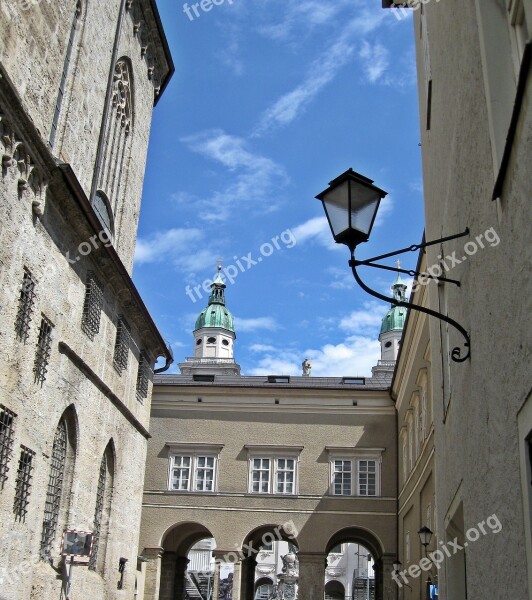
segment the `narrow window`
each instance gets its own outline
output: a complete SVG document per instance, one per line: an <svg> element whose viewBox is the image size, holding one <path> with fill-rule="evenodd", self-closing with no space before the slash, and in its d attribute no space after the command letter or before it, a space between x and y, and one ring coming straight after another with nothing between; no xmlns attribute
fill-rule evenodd
<svg viewBox="0 0 532 600"><path fill-rule="evenodd" d="M171 478L171 489L178 491L189 491L191 479L191 468L192 456L174 456L172 461Z"/></svg>
<svg viewBox="0 0 532 600"><path fill-rule="evenodd" d="M416 459L420 453L420 435L419 437L420 422L419 413L417 405L414 408L415 414L414 437L414 444Z"/></svg>
<svg viewBox="0 0 532 600"><path fill-rule="evenodd" d="M276 493L283 494L294 494L295 472L295 459L278 458L276 462Z"/></svg>
<svg viewBox="0 0 532 600"><path fill-rule="evenodd" d="M411 559L410 544L410 532L407 532L405 536L405 559L407 563L409 563Z"/></svg>
<svg viewBox="0 0 532 600"><path fill-rule="evenodd" d="M251 492L256 493L270 493L270 474L271 462L269 458L257 458L252 460L251 477Z"/></svg>
<svg viewBox="0 0 532 600"><path fill-rule="evenodd" d="M99 333L104 296L103 293L103 287L92 271L89 271L87 275L85 297L84 302L81 328L92 341L95 335Z"/></svg>
<svg viewBox="0 0 532 600"><path fill-rule="evenodd" d="M352 495L352 464L351 460L335 460L333 464L333 495Z"/></svg>
<svg viewBox="0 0 532 600"><path fill-rule="evenodd" d="M49 362L51 350L51 340L53 325L47 318L43 316L40 325L36 352L33 372L35 377L35 383L43 384L46 379L47 370Z"/></svg>
<svg viewBox="0 0 532 600"><path fill-rule="evenodd" d="M403 482L407 482L406 481L408 477L408 456L406 440L404 441L403 442L402 452L403 460Z"/></svg>
<svg viewBox="0 0 532 600"><path fill-rule="evenodd" d="M108 528L111 509L111 505L113 489L114 469L114 457L112 443L111 441L105 451L100 464L96 498L96 502L94 518L94 527L92 552L89 563L89 570L102 570L105 559L107 540L109 532Z"/></svg>
<svg viewBox="0 0 532 600"><path fill-rule="evenodd" d="M25 269L24 271L23 280L20 292L18 310L15 325L15 329L17 337L20 341L26 343L29 335L29 330L32 316L35 293L35 282L29 270Z"/></svg>
<svg viewBox="0 0 532 600"><path fill-rule="evenodd" d="M13 507L13 512L19 521L25 521L29 499L32 479L34 452L25 446L21 446L21 450L16 480L15 495Z"/></svg>
<svg viewBox="0 0 532 600"><path fill-rule="evenodd" d="M359 493L360 496L376 496L377 492L377 462L374 460L358 460L358 467Z"/></svg>
<svg viewBox="0 0 532 600"><path fill-rule="evenodd" d="M195 491L214 491L215 464L215 458L211 456L200 456L196 458L195 481Z"/></svg>
<svg viewBox="0 0 532 600"><path fill-rule="evenodd" d="M75 39L79 21L82 13L82 9L81 0L76 1L76 7L74 16L70 31L60 83L56 103L52 125L49 141L49 145L53 150L57 137L61 113L66 93L67 82L71 63Z"/></svg>
<svg viewBox="0 0 532 600"><path fill-rule="evenodd" d="M409 423L408 428L408 434L409 456L409 469L412 470L414 465L413 439L413 430L412 423Z"/></svg>
<svg viewBox="0 0 532 600"><path fill-rule="evenodd" d="M110 205L115 213L118 203L125 170L127 168L130 145L130 136L133 118L132 80L128 59L120 59L115 65L112 94L112 104L105 130L104 154L98 183L98 187L109 199Z"/></svg>
<svg viewBox="0 0 532 600"><path fill-rule="evenodd" d="M139 356L139 360L137 377L136 390L136 396L138 401L142 403L148 396L149 385L151 370L150 362L144 352L141 352Z"/></svg>
<svg viewBox="0 0 532 600"><path fill-rule="evenodd" d="M67 429L65 420L61 419L55 434L53 444L49 477L45 506L41 543L41 557L44 559L50 557L53 543L56 533L62 494L65 471L65 467L67 452Z"/></svg>
<svg viewBox="0 0 532 600"><path fill-rule="evenodd" d="M9 464L12 454L14 431L14 421L16 417L16 414L4 406L0 404L0 485L2 488L7 480L7 475L9 471Z"/></svg>
<svg viewBox="0 0 532 600"><path fill-rule="evenodd" d="M117 325L117 333L115 345L113 365L116 371L121 375L123 371L127 369L128 360L131 336L129 326L123 317L119 317Z"/></svg>

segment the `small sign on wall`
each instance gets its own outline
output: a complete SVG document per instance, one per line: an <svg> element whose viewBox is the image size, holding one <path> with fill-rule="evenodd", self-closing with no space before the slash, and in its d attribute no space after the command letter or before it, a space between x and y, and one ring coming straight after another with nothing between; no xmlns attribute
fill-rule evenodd
<svg viewBox="0 0 532 600"><path fill-rule="evenodd" d="M92 552L93 534L92 532L73 530L64 530L61 548L61 555L77 563L88 563Z"/></svg>

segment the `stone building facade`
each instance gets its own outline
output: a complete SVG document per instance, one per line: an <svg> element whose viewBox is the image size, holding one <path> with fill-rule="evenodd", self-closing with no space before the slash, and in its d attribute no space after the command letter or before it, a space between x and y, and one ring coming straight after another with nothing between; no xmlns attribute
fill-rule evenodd
<svg viewBox="0 0 532 600"><path fill-rule="evenodd" d="M530 158L532 153L531 64L532 2L528 0L449 0L417 3L414 16L418 77L427 241L469 230L469 236L427 249L427 265L448 272L461 286L430 284L428 304L459 322L471 335L471 357L464 363L452 361L451 352L456 347L466 354L458 331L433 318L429 322L434 440L434 462L438 544L456 542L449 556L444 556L439 567L439 598L456 600L488 598L510 598L521 600L532 598L531 467L532 410L530 371L532 341L530 273L531 259L530 224L532 220Z"/></svg>
<svg viewBox="0 0 532 600"><path fill-rule="evenodd" d="M64 528L94 532L90 565L74 567L73 595L99 599L131 597L134 591L144 467L148 435L153 367L157 358L168 364L172 357L132 282L131 273L149 133L153 107L174 69L155 4L149 0L64 0L2 3L0 10L0 269L0 597L11 600L59 598L67 570L59 554ZM127 560L122 582L118 567L121 558Z"/></svg>
<svg viewBox="0 0 532 600"><path fill-rule="evenodd" d="M397 548L396 487L397 452L395 407L389 393L390 379L385 377L312 378L307 360L302 377L225 375L235 365L232 342L236 338L232 316L225 302L225 284L218 277L213 283L208 307L199 316L194 333L195 356L180 365L184 372L179 375L160 375L155 379L143 509L141 543L145 577L144 600L171 600L184 597L189 550L201 539L214 538L217 570L227 563L233 564L233 600L254 600L256 591L258 552L273 541L289 542L298 548L299 574L299 599L324 600L328 553L342 544L362 544L374 560L375 599L395 600L396 590L390 575ZM218 346L226 340L229 352L217 357Z"/></svg>
<svg viewBox="0 0 532 600"><path fill-rule="evenodd" d="M391 392L396 404L398 419L398 546L397 557L402 566L394 579L401 599L412 600L426 597L428 578L437 586L438 580L437 570L429 565L418 577L412 577L405 571L418 564L426 556L417 532L424 526L434 532L427 553L438 548L438 536L436 516L434 453L435 454L432 399L434 394L431 381L431 348L429 336L429 317L423 313L411 309L406 319ZM427 307L428 299L428 288L424 285L418 285L410 300L417 305ZM427 268L426 253L421 253L417 270L424 273Z"/></svg>

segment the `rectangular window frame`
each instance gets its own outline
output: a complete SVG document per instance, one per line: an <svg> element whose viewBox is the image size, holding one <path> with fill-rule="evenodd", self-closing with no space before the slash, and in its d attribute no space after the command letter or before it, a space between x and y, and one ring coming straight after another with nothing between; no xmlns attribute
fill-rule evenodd
<svg viewBox="0 0 532 600"><path fill-rule="evenodd" d="M384 448L368 449L346 449L329 447L325 449L329 452L329 495L339 498L346 497L376 498L381 497L382 489L382 455L385 449ZM336 463L341 461L350 465L351 481L351 490L349 494L345 493L336 493ZM365 474L363 468L364 463L374 462L375 470L375 494L371 494L361 493L362 487L361 475Z"/></svg>
<svg viewBox="0 0 532 600"><path fill-rule="evenodd" d="M142 404L148 398L149 390L149 384L151 379L152 373L151 361L145 351L140 351L139 358L137 375L136 386L136 399Z"/></svg>
<svg viewBox="0 0 532 600"><path fill-rule="evenodd" d="M248 482L247 489L248 493L253 495L288 496L297 496L299 493L299 468L300 456L303 446L294 447L290 446L271 446L247 445L248 455ZM253 489L253 474L255 470L253 462L256 460L269 460L269 466L267 474L268 491L257 491ZM279 475L292 473L292 482L287 481L279 482ZM281 483L285 489L291 485L292 491L278 491L278 484ZM285 464L283 467L283 461L291 461L293 468L287 469Z"/></svg>
<svg viewBox="0 0 532 600"><path fill-rule="evenodd" d="M5 406L0 403L0 488L2 490L8 478L9 466L13 454L14 436L14 427L17 414Z"/></svg>
<svg viewBox="0 0 532 600"><path fill-rule="evenodd" d="M127 321L122 315L119 315L117 322L115 343L113 359L113 366L116 372L121 376L124 371L127 371L129 359L129 354L131 346L131 330Z"/></svg>
<svg viewBox="0 0 532 600"><path fill-rule="evenodd" d="M15 495L13 505L13 512L17 520L25 522L29 504L32 484L35 452L25 446L21 445L15 488Z"/></svg>
<svg viewBox="0 0 532 600"><path fill-rule="evenodd" d="M168 471L167 490L174 493L195 494L213 494L218 492L218 488L220 455L223 445L200 444L184 444L166 443L169 449L168 456ZM186 489L176 489L173 485L174 470L179 468L189 470ZM199 472L208 470L213 472L213 480L212 490L202 489L196 489L199 479ZM176 466L176 459L189 459L188 465L180 465ZM212 460L212 466L200 464L203 459Z"/></svg>
<svg viewBox="0 0 532 600"><path fill-rule="evenodd" d="M21 286L17 314L15 322L15 330L17 339L25 345L28 339L34 306L36 282L28 268L24 268L23 279Z"/></svg>
<svg viewBox="0 0 532 600"><path fill-rule="evenodd" d="M82 331L92 340L99 333L100 329L104 300L104 288L93 271L88 271L86 278L86 285L81 326Z"/></svg>
<svg viewBox="0 0 532 600"><path fill-rule="evenodd" d="M52 337L52 333L54 326L52 322L43 314L41 318L41 323L39 329L33 369L34 377L34 382L42 386L46 379L51 353Z"/></svg>

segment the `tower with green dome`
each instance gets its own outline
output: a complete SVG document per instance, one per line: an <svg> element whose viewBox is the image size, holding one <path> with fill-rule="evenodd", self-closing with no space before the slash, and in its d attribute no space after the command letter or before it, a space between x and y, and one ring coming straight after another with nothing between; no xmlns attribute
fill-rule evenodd
<svg viewBox="0 0 532 600"><path fill-rule="evenodd" d="M383 319L379 339L381 346L381 361L396 361L398 354L403 330L407 314L407 308L392 305ZM401 301L406 301L406 293L407 287L403 282L399 273L396 280L391 288L394 299Z"/></svg>
<svg viewBox="0 0 532 600"><path fill-rule="evenodd" d="M234 344L236 337L234 325L234 318L226 305L225 292L226 286L221 275L221 267L219 266L217 275L211 285L211 292L207 306L197 317L194 330L194 356L179 365L182 375L240 375L240 366L234 362Z"/></svg>

